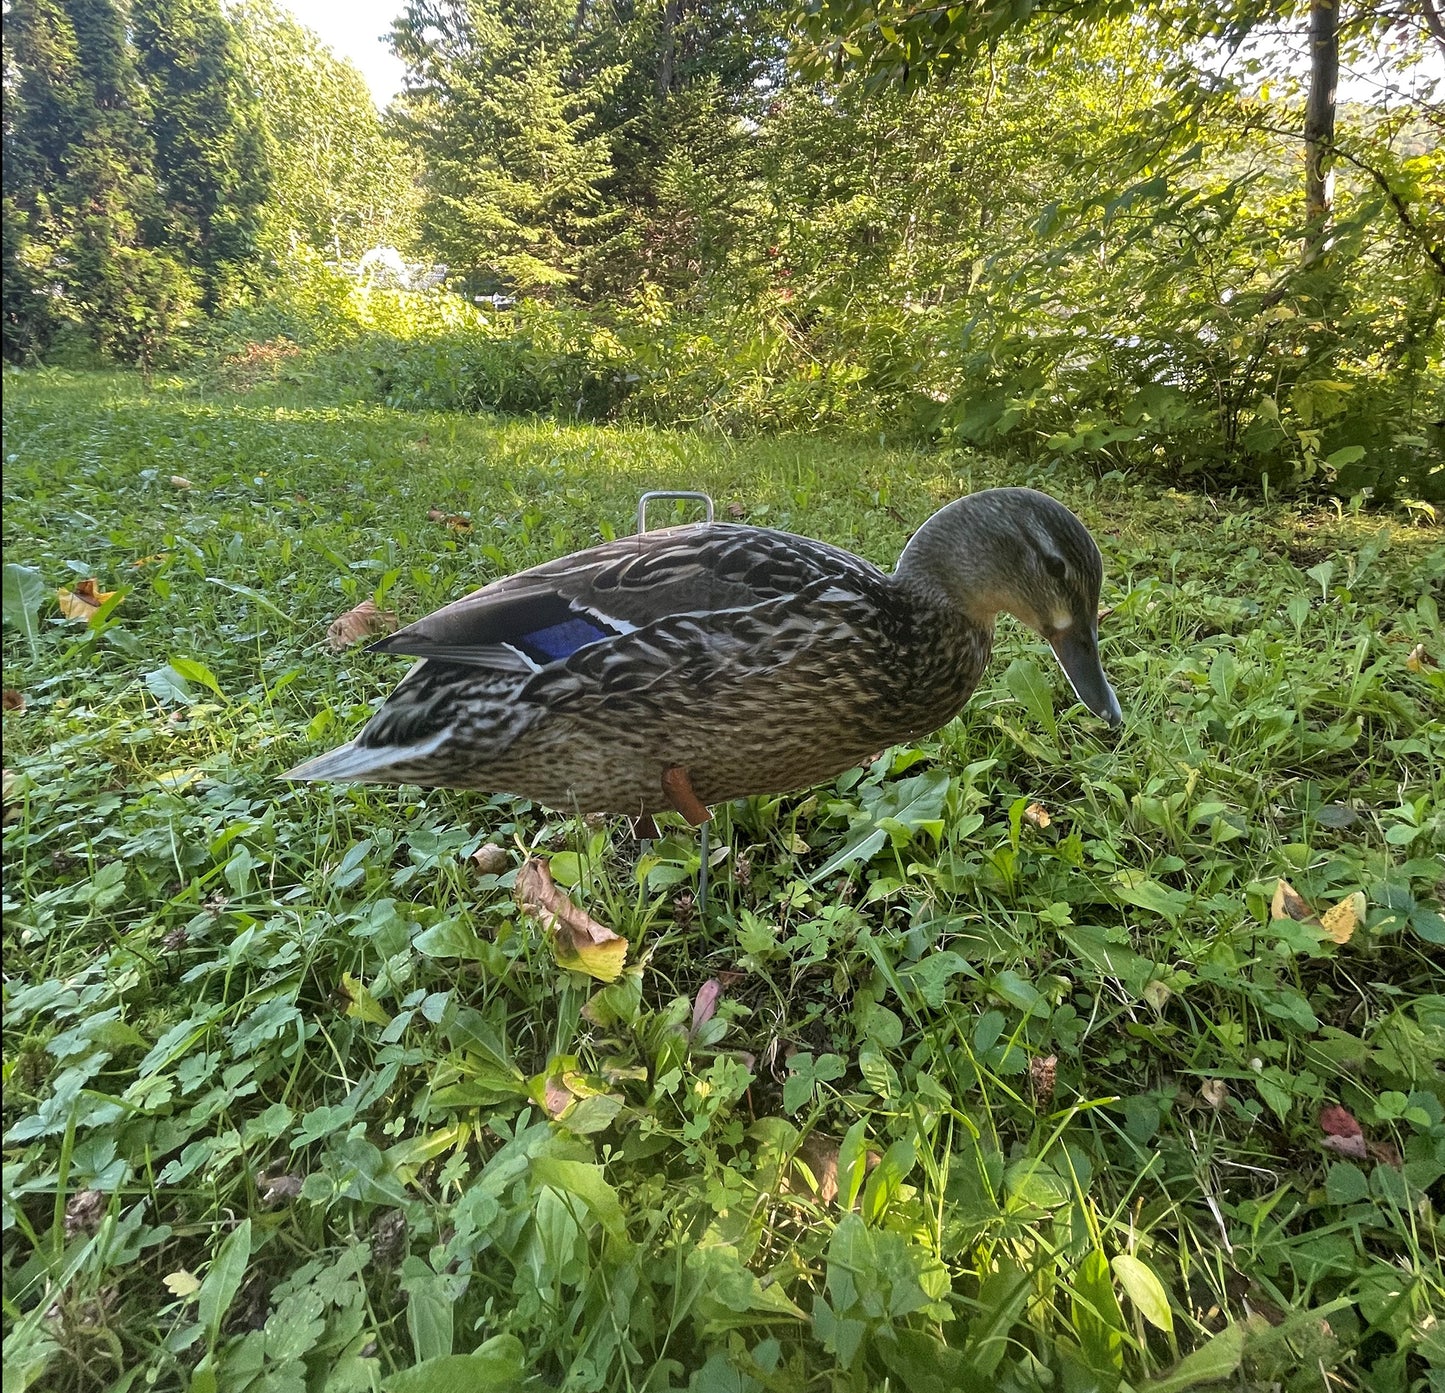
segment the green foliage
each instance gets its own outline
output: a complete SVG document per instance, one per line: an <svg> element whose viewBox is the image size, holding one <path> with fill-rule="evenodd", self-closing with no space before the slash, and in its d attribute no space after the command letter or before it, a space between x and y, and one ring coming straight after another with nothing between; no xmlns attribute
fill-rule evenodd
<svg viewBox="0 0 1445 1393"><path fill-rule="evenodd" d="M918 1389L1267 1387L1381 1389L1424 1377L1445 1285L1434 1235L1445 1156L1445 1011L1439 990L1443 762L1439 531L1338 511L1197 498L1062 464L1031 470L964 451L921 454L828 440L732 442L680 432L402 412L273 385L248 396L49 371L7 380L6 681L27 703L6 713L3 1279L6 1374L19 1386L80 1389L142 1378L157 1389L420 1388ZM675 898L697 866L695 834L675 824L641 857L624 824L587 825L506 797L278 783L280 770L356 729L403 670L388 658L325 650L329 620L367 597L411 620L483 581L629 529L641 487L703 487L754 522L831 538L886 565L918 522L960 491L1007 481L1045 486L1082 512L1106 552L1104 656L1127 713L1117 740L1080 713L1044 646L1006 622L993 668L957 723L811 792L720 808L710 911ZM608 987L562 970L511 898L512 873L530 851L555 854L559 880L632 943L627 971ZM1367 911L1347 943L1269 911L1281 875L1319 910L1360 892ZM82 574L121 598L87 625L62 620L51 597ZM1326 1106L1358 1118L1364 1155L1327 1144ZM506 852L482 874L471 856L483 843ZM470 531L428 520L430 509L471 519Z"/></svg>
<svg viewBox="0 0 1445 1393"><path fill-rule="evenodd" d="M262 159L259 106L242 68L233 31L216 0L137 0L132 12L132 33L139 71L149 97L158 199L164 210L160 225L153 230L152 242L171 250L201 280L207 309L214 309L229 286L245 275L255 261L258 217L267 193L267 170Z"/></svg>
<svg viewBox="0 0 1445 1393"><path fill-rule="evenodd" d="M315 35L267 0L249 0L230 11L249 84L257 95L271 190L262 211L261 243L270 259L285 269L301 248L351 262L374 246L389 245L408 250L414 238L416 192L409 158L399 141L386 131L361 72L323 46Z"/></svg>
<svg viewBox="0 0 1445 1393"><path fill-rule="evenodd" d="M593 108L615 78L610 71L569 72L574 6L559 0L516 7L473 0L426 0L408 6L394 28L394 45L412 75L399 103L400 128L424 160L425 186L422 216L426 240L453 269L482 272L495 285L533 290L565 284L573 277L582 247L597 237L604 210L599 186L611 171L606 137L595 129Z"/></svg>

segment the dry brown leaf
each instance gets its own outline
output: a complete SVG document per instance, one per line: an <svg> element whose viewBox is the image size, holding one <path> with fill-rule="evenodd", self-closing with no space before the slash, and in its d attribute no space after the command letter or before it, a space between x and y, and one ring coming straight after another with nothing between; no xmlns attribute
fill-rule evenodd
<svg viewBox="0 0 1445 1393"><path fill-rule="evenodd" d="M1336 945L1348 943L1356 930L1366 917L1367 903L1364 893L1357 891L1345 897L1321 916L1320 923L1326 934Z"/></svg>
<svg viewBox="0 0 1445 1393"><path fill-rule="evenodd" d="M716 978L710 978L699 989L694 1000L690 1029L688 1033L690 1039L695 1038L698 1033L715 1014L718 1001L722 993L722 983Z"/></svg>
<svg viewBox="0 0 1445 1393"><path fill-rule="evenodd" d="M88 622L94 615L116 592L101 591L96 580L92 578L77 582L73 590L62 587L57 590L57 600L63 616L71 620Z"/></svg>
<svg viewBox="0 0 1445 1393"><path fill-rule="evenodd" d="M499 875L505 872L511 862L505 847L488 842L479 847L473 854L472 859L481 874Z"/></svg>
<svg viewBox="0 0 1445 1393"><path fill-rule="evenodd" d="M1289 919L1301 922L1310 922L1315 920L1314 912L1288 881L1282 877L1278 880L1271 906L1271 919Z"/></svg>
<svg viewBox="0 0 1445 1393"><path fill-rule="evenodd" d="M1368 1146L1363 1136L1325 1135L1321 1140L1325 1148L1348 1159L1365 1160L1368 1155Z"/></svg>
<svg viewBox="0 0 1445 1393"><path fill-rule="evenodd" d="M780 1178L780 1190L785 1193L809 1190L824 1204L836 1204L838 1196L838 1162L841 1139L813 1131L799 1142L787 1171ZM881 1154L870 1149L865 1154L865 1171L870 1172L880 1163Z"/></svg>
<svg viewBox="0 0 1445 1393"><path fill-rule="evenodd" d="M340 653L360 640L374 635L390 633L397 629L398 619L394 612L380 610L371 599L367 599L332 622L328 629L327 638L332 653Z"/></svg>
<svg viewBox="0 0 1445 1393"><path fill-rule="evenodd" d="M1345 1138L1363 1138L1362 1126L1349 1110L1339 1105L1332 1105L1323 1109L1319 1115L1318 1122L1321 1129L1326 1135Z"/></svg>
<svg viewBox="0 0 1445 1393"><path fill-rule="evenodd" d="M1379 1163L1399 1169L1403 1164L1403 1159L1399 1151L1392 1143L1371 1141L1366 1143L1368 1156Z"/></svg>
<svg viewBox="0 0 1445 1393"><path fill-rule="evenodd" d="M5 688L3 692L3 710L8 713L23 714L26 709L26 699L23 693L15 689Z"/></svg>
<svg viewBox="0 0 1445 1393"><path fill-rule="evenodd" d="M594 919L554 883L545 860L530 856L517 873L513 894L519 908L536 919L552 937L555 954L561 966L584 972L602 981L613 981L621 973L629 942Z"/></svg>
<svg viewBox="0 0 1445 1393"><path fill-rule="evenodd" d="M1200 1098L1205 1105L1215 1110L1222 1109L1229 1096L1229 1091L1227 1085L1223 1080L1211 1079L1203 1082L1200 1087L1199 1092Z"/></svg>
<svg viewBox="0 0 1445 1393"><path fill-rule="evenodd" d="M470 531L472 526L471 521L463 515L449 514L440 509L433 508L428 510L427 517L429 521L441 524L453 530L460 531Z"/></svg>
<svg viewBox="0 0 1445 1393"><path fill-rule="evenodd" d="M1023 819L1035 828L1042 829L1049 827L1053 820L1046 808L1040 802L1032 802L1024 810Z"/></svg>
<svg viewBox="0 0 1445 1393"><path fill-rule="evenodd" d="M1052 1098L1056 1083L1057 1055L1051 1055L1044 1057L1032 1057L1029 1062L1030 1079L1036 1098L1045 1103Z"/></svg>
<svg viewBox="0 0 1445 1393"><path fill-rule="evenodd" d="M174 487L180 490L190 490L193 486L190 480L180 475L172 475L169 479L170 484Z"/></svg>
<svg viewBox="0 0 1445 1393"><path fill-rule="evenodd" d="M735 519L743 518L746 514L746 509L742 504L735 502L727 504L727 509L729 516Z"/></svg>

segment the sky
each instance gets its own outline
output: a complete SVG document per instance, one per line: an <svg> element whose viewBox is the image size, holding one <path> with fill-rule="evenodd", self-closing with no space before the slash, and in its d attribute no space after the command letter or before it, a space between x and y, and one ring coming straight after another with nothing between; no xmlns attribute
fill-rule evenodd
<svg viewBox="0 0 1445 1393"><path fill-rule="evenodd" d="M281 0L300 23L313 30L339 56L350 60L362 72L378 105L384 107L401 87L404 66L391 53L383 38L402 9L405 0Z"/></svg>

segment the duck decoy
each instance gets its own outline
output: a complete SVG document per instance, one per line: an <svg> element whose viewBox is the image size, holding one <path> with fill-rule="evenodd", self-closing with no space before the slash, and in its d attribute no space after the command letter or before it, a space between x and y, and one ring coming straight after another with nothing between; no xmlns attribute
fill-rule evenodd
<svg viewBox="0 0 1445 1393"><path fill-rule="evenodd" d="M1066 506L1033 488L1007 487L972 493L942 508L915 533L891 574L840 548L785 532L737 523L709 522L638 532L496 581L371 645L373 651L421 658L355 739L288 772L288 779L395 783L515 794L563 811L645 817L669 809L702 826L712 805L753 794L783 793L820 783L892 745L932 733L960 711L986 667L998 613L1013 615L1046 638L1082 704L1113 726L1121 722L1120 706L1100 664L1096 628L1103 559L1087 529Z"/></svg>

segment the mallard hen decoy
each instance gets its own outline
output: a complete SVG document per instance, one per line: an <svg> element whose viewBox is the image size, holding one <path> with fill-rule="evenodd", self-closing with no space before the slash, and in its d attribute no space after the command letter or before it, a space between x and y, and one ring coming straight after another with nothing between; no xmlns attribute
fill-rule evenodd
<svg viewBox="0 0 1445 1393"><path fill-rule="evenodd" d="M289 772L291 779L386 782L512 793L559 809L645 816L671 807L702 823L709 805L753 794L787 792L833 777L883 748L926 735L957 715L986 667L997 613L1010 613L1046 637L1082 703L1112 725L1122 716L1097 654L1097 610L1102 572L1100 552L1080 520L1057 500L1030 488L1000 488L969 495L941 509L909 541L892 575L837 547L778 531L739 524L707 523L657 530L600 545L490 584L373 644L374 650L423 658L354 740Z"/></svg>

